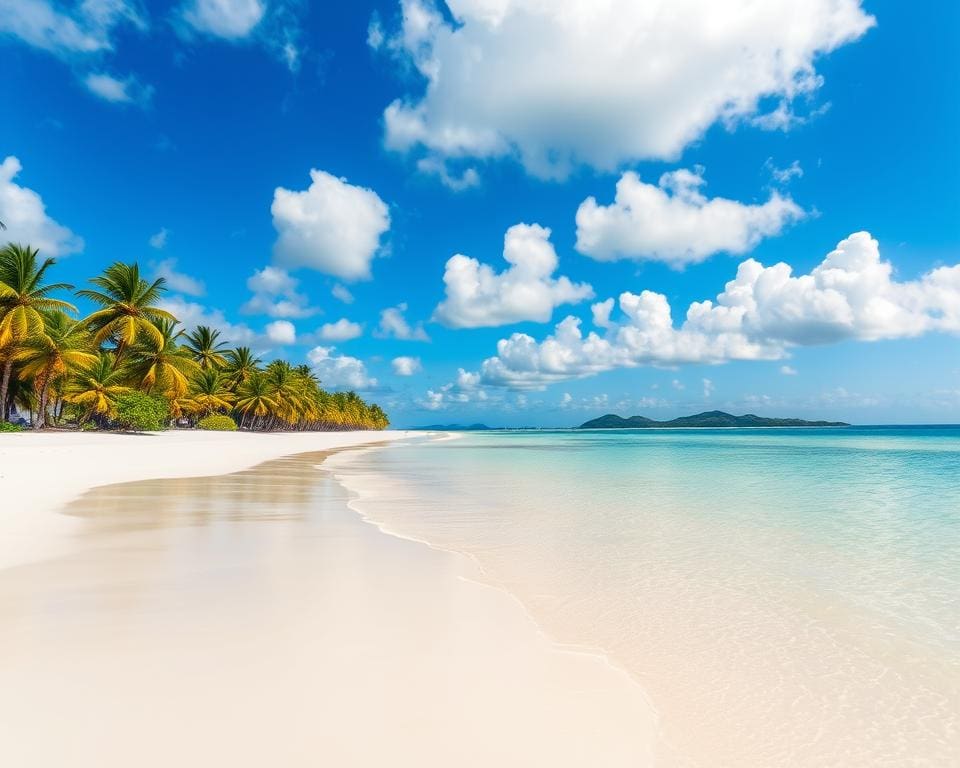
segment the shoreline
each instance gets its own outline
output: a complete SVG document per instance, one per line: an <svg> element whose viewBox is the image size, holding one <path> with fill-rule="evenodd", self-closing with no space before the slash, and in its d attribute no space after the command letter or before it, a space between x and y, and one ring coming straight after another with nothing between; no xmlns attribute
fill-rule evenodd
<svg viewBox="0 0 960 768"><path fill-rule="evenodd" d="M552 642L512 594L482 581L470 559L378 529L350 505L352 495L325 461L373 451L369 433L354 433L345 445L307 448L241 471L175 478L180 465L164 467L166 477L97 485L54 515L74 524L60 551L0 572L0 606L12 620L0 644L0 687L18 695L0 698L0 712L15 737L6 749L21 757L53 721L74 765L171 764L170 746L161 746L155 755L137 754L138 742L155 727L177 735L197 717L195 697L206 711L228 712L236 703L225 698L238 683L271 706L269 713L256 703L237 715L251 732L217 738L206 732L190 735L191 755L229 755L231 765L262 765L271 756L288 767L328 760L331 764L490 765L518 758L527 764L622 766L652 764L655 745L648 700L637 682L602 656ZM323 744L297 725L305 696L328 727ZM156 697L148 724L122 708L133 695ZM252 454L213 457L220 441L198 440L214 465L249 463ZM61 745L48 744L24 766L62 765ZM92 754L101 725L120 735L105 754ZM111 595L133 589L139 600L118 610ZM110 451L86 447L84 466L91 467ZM220 715L208 729L235 731L237 722ZM147 473L144 460L107 474ZM370 729L381 735L383 748L361 743ZM168 569L187 569L170 585ZM385 439L426 435L393 434Z"/></svg>
<svg viewBox="0 0 960 768"><path fill-rule="evenodd" d="M330 451L368 443L380 443L418 436L408 431L283 432L265 433L172 430L155 433L76 432L25 432L0 435L0 497L7 501L0 517L0 570L64 552L77 523L58 511L91 489L110 484L143 480L210 476L236 472L279 457L312 451Z"/></svg>

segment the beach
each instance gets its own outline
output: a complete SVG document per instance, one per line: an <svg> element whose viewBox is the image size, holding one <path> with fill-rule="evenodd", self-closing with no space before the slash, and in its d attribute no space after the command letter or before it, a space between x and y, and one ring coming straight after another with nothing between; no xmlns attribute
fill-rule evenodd
<svg viewBox="0 0 960 768"><path fill-rule="evenodd" d="M0 438L0 540L4 544L0 566L0 763L24 768L198 765L262 766L479 765L631 766L652 764L657 717L639 684L598 654L563 649L546 637L513 596L485 584L471 559L383 533L347 507L352 497L322 466L333 452L384 442L430 439L397 432L253 435L170 432L158 435L20 434Z"/></svg>

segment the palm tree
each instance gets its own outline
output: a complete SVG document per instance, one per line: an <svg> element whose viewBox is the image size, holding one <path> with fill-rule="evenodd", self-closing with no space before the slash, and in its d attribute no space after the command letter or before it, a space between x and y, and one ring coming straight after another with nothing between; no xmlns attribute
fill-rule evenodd
<svg viewBox="0 0 960 768"><path fill-rule="evenodd" d="M274 415L270 428L275 427L276 419L280 419L290 425L296 423L304 407L302 387L296 376L292 367L288 362L281 360L275 360L270 363L265 370L265 374L272 389L276 404Z"/></svg>
<svg viewBox="0 0 960 768"><path fill-rule="evenodd" d="M256 421L275 414L278 405L273 388L265 375L259 372L252 375L238 387L237 394L236 408L242 415L241 428L245 427L247 418L253 416L252 426L256 425Z"/></svg>
<svg viewBox="0 0 960 768"><path fill-rule="evenodd" d="M200 325L191 333L186 335L186 341L184 345L202 369L221 368L228 363L221 348L228 346L226 342L217 342L221 332L204 325Z"/></svg>
<svg viewBox="0 0 960 768"><path fill-rule="evenodd" d="M71 285L64 283L43 285L47 271L56 261L50 257L38 264L38 250L29 247L11 243L0 249L0 356L4 361L2 375L0 379L0 419L5 420L8 415L8 392L11 374L18 345L28 338L44 331L45 311L64 310L76 312L76 308L68 302L50 298L49 294L56 291L73 289Z"/></svg>
<svg viewBox="0 0 960 768"><path fill-rule="evenodd" d="M101 344L109 339L114 340L117 360L121 359L128 347L141 340L150 339L156 347L162 348L164 339L157 325L162 321L176 322L176 318L157 304L165 288L165 278L157 278L152 284L141 277L138 265L116 262L106 269L102 275L90 280L99 290L77 290L77 295L92 301L102 307L83 320L94 330L94 343Z"/></svg>
<svg viewBox="0 0 960 768"><path fill-rule="evenodd" d="M93 417L103 420L112 413L116 403L116 398L130 389L124 382L127 372L116 366L113 357L107 353L101 352L94 362L81 368L70 377L64 389L64 400L84 408L83 422Z"/></svg>
<svg viewBox="0 0 960 768"><path fill-rule="evenodd" d="M85 328L60 309L44 314L44 331L29 337L22 343L13 356L20 365L19 375L23 379L32 379L38 398L38 410L33 427L39 430L46 426L48 401L51 386L61 381L72 371L80 367L94 363L98 357L90 350L90 338Z"/></svg>
<svg viewBox="0 0 960 768"><path fill-rule="evenodd" d="M200 371L199 366L192 358L188 350L178 344L178 339L183 333L183 329L177 330L175 321L159 318L154 326L157 335L147 334L130 348L130 369L132 377L141 390L149 393L157 392L172 400L183 397L187 392L190 379Z"/></svg>
<svg viewBox="0 0 960 768"><path fill-rule="evenodd" d="M242 346L224 353L226 361L224 372L233 384L236 387L248 380L251 376L259 371L259 361L248 347Z"/></svg>
<svg viewBox="0 0 960 768"><path fill-rule="evenodd" d="M216 369L201 370L193 379L191 383L191 399L196 406L196 411L202 415L207 415L220 411L226 411L231 408L236 398L229 388L227 380L221 372Z"/></svg>

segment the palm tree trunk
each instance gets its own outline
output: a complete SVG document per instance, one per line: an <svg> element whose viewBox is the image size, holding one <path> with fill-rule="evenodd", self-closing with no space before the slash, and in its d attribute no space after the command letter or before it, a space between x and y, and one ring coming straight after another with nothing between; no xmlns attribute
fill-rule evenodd
<svg viewBox="0 0 960 768"><path fill-rule="evenodd" d="M44 381L41 386L38 408L38 412L34 424L34 430L42 430L46 425L49 389L48 382Z"/></svg>
<svg viewBox="0 0 960 768"><path fill-rule="evenodd" d="M7 399L8 392L13 363L12 355L5 361L3 369L2 380L0 380L0 420L5 421L9 418L9 409Z"/></svg>

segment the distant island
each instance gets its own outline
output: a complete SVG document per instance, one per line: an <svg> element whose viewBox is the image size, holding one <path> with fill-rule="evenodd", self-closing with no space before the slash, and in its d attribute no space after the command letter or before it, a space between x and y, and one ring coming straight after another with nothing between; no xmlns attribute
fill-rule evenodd
<svg viewBox="0 0 960 768"><path fill-rule="evenodd" d="M793 418L768 418L749 414L737 416L721 411L710 411L665 421L659 421L640 416L626 418L613 414L608 414L581 424L579 429L663 428L706 427L842 427L851 425L844 422L820 421L810 421Z"/></svg>

